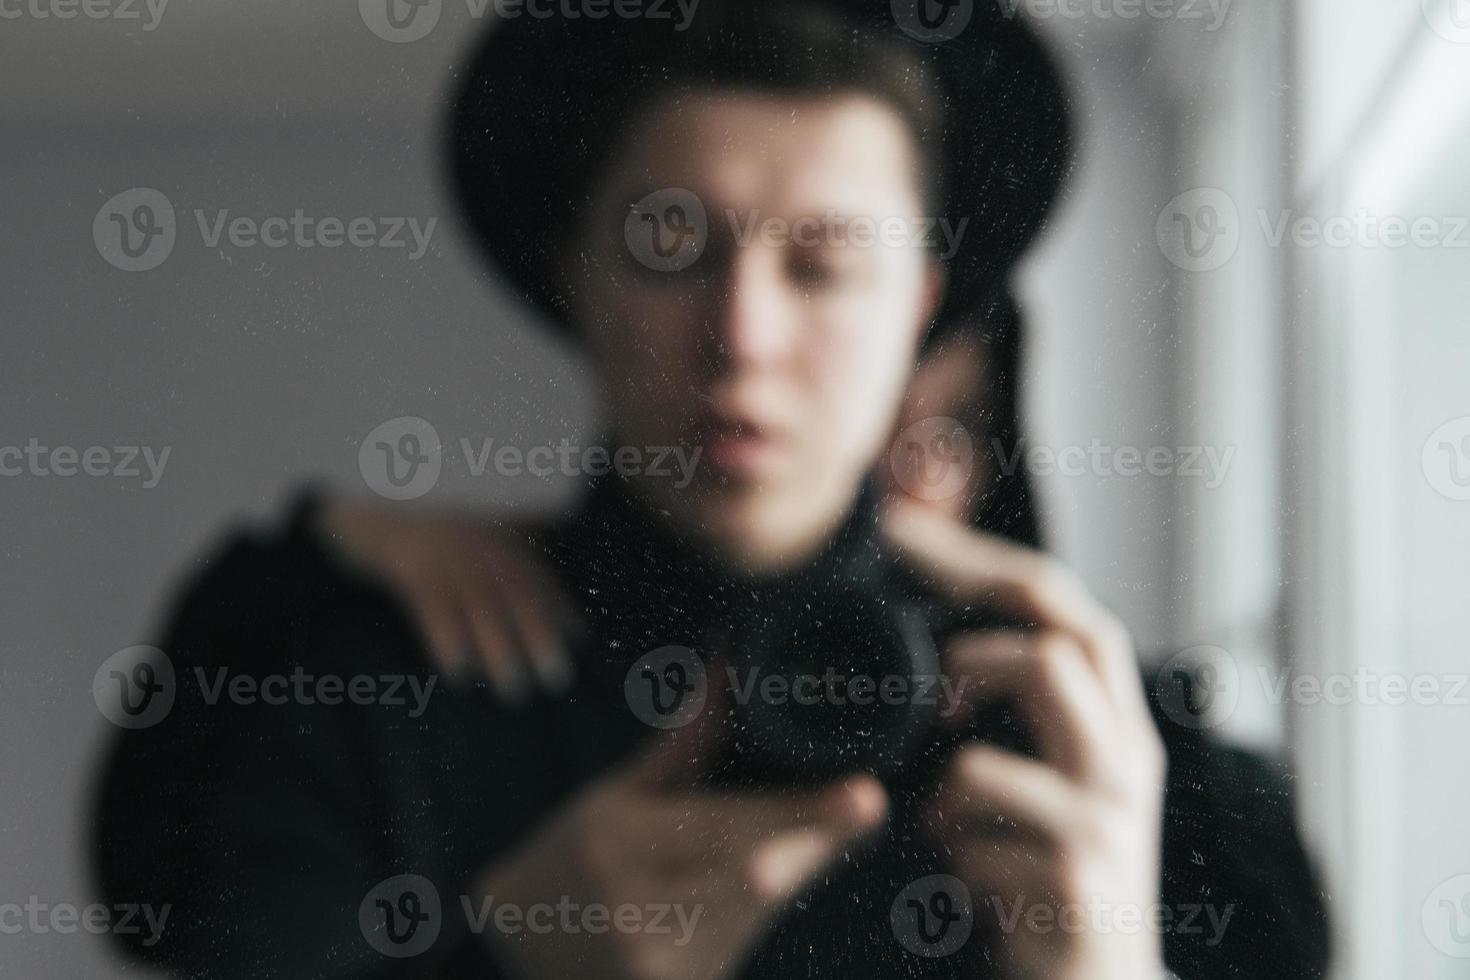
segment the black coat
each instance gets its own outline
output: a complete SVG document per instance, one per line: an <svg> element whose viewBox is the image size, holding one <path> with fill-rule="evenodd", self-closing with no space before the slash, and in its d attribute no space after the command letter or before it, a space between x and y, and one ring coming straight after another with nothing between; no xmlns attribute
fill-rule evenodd
<svg viewBox="0 0 1470 980"><path fill-rule="evenodd" d="M176 702L155 726L121 734L99 776L94 861L108 902L172 906L162 937L149 945L122 935L130 954L184 977L499 976L488 940L471 932L460 899L479 870L537 828L567 797L635 750L653 732L629 711L621 682L638 653L673 642L694 646L714 608L762 610L759 592L732 585L615 493L601 492L545 540L546 551L588 616L577 687L570 697L507 708L478 684L443 687L406 612L384 590L338 567L298 519L270 537L237 536L187 586L162 643L176 673ZM1290 774L1284 766L1218 744L1157 714L1169 753L1161 901L1176 918L1165 939L1168 964L1185 980L1303 980L1325 976L1327 937L1323 899L1295 829ZM912 956L896 942L889 907L905 883L945 868L895 817L871 847L840 862L769 933L740 976L874 978L988 976L995 938L984 926L990 907L978 907L976 932L959 954L935 959ZM371 889L386 879L409 873L429 880L440 898L437 939L413 958L388 958L369 944L358 914ZM222 677L284 675L300 670L307 678L372 676L382 703L240 703L206 698ZM420 714L410 685L380 680L408 675L430 693ZM1203 913L1231 914L1221 935Z"/></svg>

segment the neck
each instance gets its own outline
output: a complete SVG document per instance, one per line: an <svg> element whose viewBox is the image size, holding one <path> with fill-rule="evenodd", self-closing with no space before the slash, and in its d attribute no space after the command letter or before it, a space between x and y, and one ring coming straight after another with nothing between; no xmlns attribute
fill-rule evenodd
<svg viewBox="0 0 1470 980"><path fill-rule="evenodd" d="M865 491L865 484L805 487L798 501L788 495L715 487L683 490L677 498L670 498L665 489L631 481L625 488L680 537L737 573L756 578L775 576L809 565L824 551L851 518Z"/></svg>

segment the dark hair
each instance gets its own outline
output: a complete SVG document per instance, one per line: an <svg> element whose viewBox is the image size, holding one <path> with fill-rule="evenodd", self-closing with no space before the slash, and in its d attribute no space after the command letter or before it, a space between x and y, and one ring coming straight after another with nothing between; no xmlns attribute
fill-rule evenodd
<svg viewBox="0 0 1470 980"><path fill-rule="evenodd" d="M918 42L896 28L890 4L876 0L704 0L685 31L665 21L572 18L526 19L501 24L487 34L468 66L453 105L448 156L454 188L479 242L528 301L553 314L554 326L572 328L563 295L545 271L583 213L620 140L635 138L634 115L664 95L694 88L724 88L820 95L862 91L891 105L910 126L919 154L921 187L932 215L968 220L960 249L947 261L949 288L940 319L954 321L984 309L1040 226L1070 163L1066 100L1050 59L1029 29L990 0L980 0L964 35L943 45Z"/></svg>
<svg viewBox="0 0 1470 980"><path fill-rule="evenodd" d="M557 158L528 163L520 182L528 192L540 194L553 235L542 242L539 272L545 300L565 319L570 316L557 266L569 254L566 250L611 163L638 139L640 117L653 106L682 93L720 89L827 98L847 93L870 95L894 109L907 125L915 148L924 207L937 214L943 200L942 113L940 90L923 48L905 42L890 28L856 27L850 13L831 3L784 4L776 0L704 0L688 29L624 29L603 23L598 41L580 36L586 29L570 19L536 28L567 35L557 53L560 68L578 83L578 100L551 108L566 115L558 120L540 111L526 126L563 128L568 135ZM522 110L512 104L504 109L514 114Z"/></svg>
<svg viewBox="0 0 1470 980"><path fill-rule="evenodd" d="M950 338L966 336L976 341L985 360L982 378L977 378L980 422L991 448L998 448L997 457L1011 458L1019 447L1022 434L1020 423L1021 374L1023 367L1023 324L1020 310L1008 289L998 290L975 319L959 324L940 324L931 334L940 345ZM980 529L1037 549L1044 544L1032 486L1026 466L1008 468L1000 467L991 474L991 481L970 504L970 522Z"/></svg>
<svg viewBox="0 0 1470 980"><path fill-rule="evenodd" d="M574 164L590 164L578 173L594 174L596 164L612 157L610 142L628 143L637 138L632 123L651 105L675 93L697 90L731 90L801 97L833 98L848 94L870 96L895 110L908 127L920 165L919 178L927 209L936 213L943 202L942 99L938 83L922 49L903 41L891 31L853 29L850 19L828 5L782 6L767 0L747 0L747 7L717 6L694 36L675 45L645 44L622 50L620 59L603 61L601 69L610 84L618 78L634 92L599 119L594 138L585 140Z"/></svg>

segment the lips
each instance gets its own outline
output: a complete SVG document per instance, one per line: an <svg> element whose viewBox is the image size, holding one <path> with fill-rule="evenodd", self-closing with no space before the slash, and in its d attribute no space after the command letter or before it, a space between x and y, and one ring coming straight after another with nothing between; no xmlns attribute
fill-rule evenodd
<svg viewBox="0 0 1470 980"><path fill-rule="evenodd" d="M776 427L748 415L711 406L699 420L700 443L705 446L705 458L716 468L728 474L755 476L767 471L781 458L788 443Z"/></svg>

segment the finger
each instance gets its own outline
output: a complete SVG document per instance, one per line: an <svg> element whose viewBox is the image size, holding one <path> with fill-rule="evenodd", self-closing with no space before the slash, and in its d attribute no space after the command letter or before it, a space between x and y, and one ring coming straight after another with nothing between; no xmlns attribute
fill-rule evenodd
<svg viewBox="0 0 1470 980"><path fill-rule="evenodd" d="M756 812L748 801L740 801L737 807L724 815L729 819L743 820L746 833L755 837L746 870L753 894L759 901L773 903L787 900L839 856L845 848L880 825L888 810L888 798L880 783L869 776L858 776L843 781L793 805L788 801L767 800L768 807ZM765 840L769 828L785 828L772 830Z"/></svg>
<svg viewBox="0 0 1470 980"><path fill-rule="evenodd" d="M1077 814L1085 811L1088 803L1085 793L1058 771L1044 764L994 747L973 744L957 751L945 768L938 793L930 807L929 830L947 841L959 841L978 834L1020 834L1032 839L1056 842L1065 839Z"/></svg>
<svg viewBox="0 0 1470 980"><path fill-rule="evenodd" d="M452 675L463 670L467 663L467 633L464 622L453 600L454 590L444 580L434 580L423 586L405 582L403 588L409 609L428 645L431 656L446 672Z"/></svg>
<svg viewBox="0 0 1470 980"><path fill-rule="evenodd" d="M480 555L473 567L464 570L463 591L479 597L481 603L498 605L506 621L514 652L523 658L549 693L562 694L570 687L573 679L573 667L550 611L551 605L544 590L548 587L538 579L529 560L502 550Z"/></svg>
<svg viewBox="0 0 1470 980"><path fill-rule="evenodd" d="M886 798L875 782L876 798L866 786L855 794L843 787L831 787L823 791L825 799L807 809L812 822L788 826L781 799L745 800L756 805L733 810L721 804L730 801L706 795L664 801L665 807L641 812L645 827L679 827L679 834L664 833L657 846L648 848L647 860L665 876L696 881L708 875L732 881L746 898L759 907L788 898L857 839L879 824L886 809Z"/></svg>
<svg viewBox="0 0 1470 980"><path fill-rule="evenodd" d="M720 685L708 683L705 703L694 718L682 726L658 735L633 760L631 768L636 778L644 784L666 789L692 786L720 759L729 722L728 692ZM705 673L711 674L715 671L712 665Z"/></svg>
<svg viewBox="0 0 1470 980"><path fill-rule="evenodd" d="M884 532L896 549L946 597L959 604L989 606L1037 627L1063 630L1078 638L1113 697L1139 719L1147 716L1146 701L1131 643L1126 630L1088 591L1072 572L1042 553L976 531L930 509L899 501L884 511Z"/></svg>
<svg viewBox="0 0 1470 980"><path fill-rule="evenodd" d="M887 807L887 793L876 779L866 774L855 774L812 789L793 792L767 792L720 795L710 794L709 812L711 820L723 827L729 840L738 846L743 840L758 841L789 832L798 833L814 830L844 833L849 829L860 830L870 827L885 816Z"/></svg>
<svg viewBox="0 0 1470 980"><path fill-rule="evenodd" d="M881 527L892 545L945 596L960 603L985 603L1034 625L1084 629L1089 623L1076 607L1091 600L1068 580L1068 573L1046 555L988 534L979 533L939 512L904 501L893 502L884 512Z"/></svg>
<svg viewBox="0 0 1470 980"><path fill-rule="evenodd" d="M1056 856L1039 848L1035 839L1018 834L995 834L984 836L974 836L948 843L946 859L955 874L976 892L986 896L985 903L998 913L997 924L1004 926L1017 909L1056 903ZM1007 941L1000 952L1008 959L1023 951L1026 945ZM1006 976L1046 977L1054 974L1046 969L1019 973L1007 972ZM1024 920L1016 919L1021 928L1026 928Z"/></svg>
<svg viewBox="0 0 1470 980"><path fill-rule="evenodd" d="M454 583L455 593L474 647L499 697L508 704L517 705L523 703L531 692L526 669L516 651L515 640L506 617L496 597L456 579Z"/></svg>
<svg viewBox="0 0 1470 980"><path fill-rule="evenodd" d="M775 900L801 884L808 875L831 861L843 848L881 824L888 808L887 794L876 780L863 774L799 794L719 794L700 791L671 793L642 800L634 809L638 828L679 828L678 834L661 833L653 857L663 866L683 873L713 862L730 869L764 901Z"/></svg>
<svg viewBox="0 0 1470 980"><path fill-rule="evenodd" d="M1122 725L1117 711L1075 639L1062 632L1001 632L961 635L946 650L946 663L951 676L976 679L973 683L957 685L965 704L984 698L1010 697L1033 739L1041 758L1075 779L1096 783L1119 782L1117 761Z"/></svg>
<svg viewBox="0 0 1470 980"><path fill-rule="evenodd" d="M557 618L570 626L583 615L583 611L570 600L561 580L551 570L556 560L537 528L520 525L497 525L489 533L493 541L493 547L505 553L511 562L525 574L528 584L555 613Z"/></svg>

